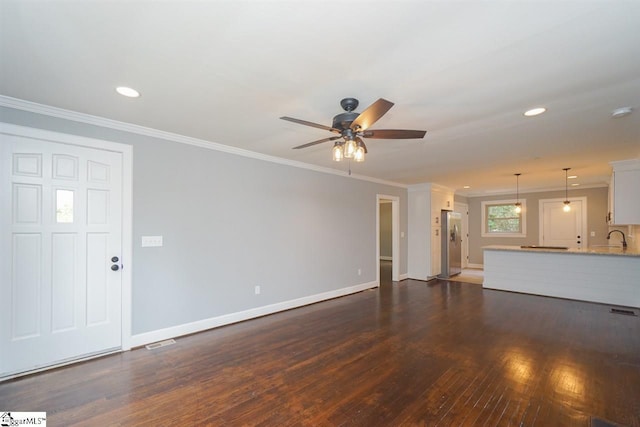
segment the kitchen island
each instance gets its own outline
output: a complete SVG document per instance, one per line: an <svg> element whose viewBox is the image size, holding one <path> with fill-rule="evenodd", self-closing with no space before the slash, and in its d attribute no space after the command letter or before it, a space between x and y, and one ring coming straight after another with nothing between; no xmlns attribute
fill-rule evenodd
<svg viewBox="0 0 640 427"><path fill-rule="evenodd" d="M554 249L539 247L530 247L494 245L484 247L484 288L510 291L632 307L640 307L640 251L611 247L595 247L584 249Z"/></svg>

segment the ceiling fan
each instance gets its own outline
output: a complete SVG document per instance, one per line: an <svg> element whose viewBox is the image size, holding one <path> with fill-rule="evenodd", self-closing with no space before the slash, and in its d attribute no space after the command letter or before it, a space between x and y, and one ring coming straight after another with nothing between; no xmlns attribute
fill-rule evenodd
<svg viewBox="0 0 640 427"><path fill-rule="evenodd" d="M300 149L330 141L335 141L333 151L333 160L339 161L345 158L363 162L367 148L362 138L383 139L419 139L424 137L427 131L417 130L405 130L391 129L369 130L369 127L382 117L395 104L387 100L380 98L360 113L353 111L359 106L359 101L354 98L346 98L341 100L340 105L346 111L335 116L331 127L290 117L280 117L280 119L333 132L340 135L325 138L294 147L292 149Z"/></svg>

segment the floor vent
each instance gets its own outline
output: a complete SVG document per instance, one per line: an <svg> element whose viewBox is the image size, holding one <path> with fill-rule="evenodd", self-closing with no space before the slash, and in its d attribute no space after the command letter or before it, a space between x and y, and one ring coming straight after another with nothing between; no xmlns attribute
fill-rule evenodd
<svg viewBox="0 0 640 427"><path fill-rule="evenodd" d="M177 342L173 339L163 341L159 342L150 344L145 346L148 350L151 350L166 346L175 344Z"/></svg>
<svg viewBox="0 0 640 427"><path fill-rule="evenodd" d="M610 311L611 313L616 314L628 315L632 316L636 316L638 315L635 311L631 310L623 309L611 308Z"/></svg>

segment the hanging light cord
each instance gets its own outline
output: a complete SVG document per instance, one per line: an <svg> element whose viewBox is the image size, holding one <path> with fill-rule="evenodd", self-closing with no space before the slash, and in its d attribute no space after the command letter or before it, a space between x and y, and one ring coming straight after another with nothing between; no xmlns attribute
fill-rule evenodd
<svg viewBox="0 0 640 427"><path fill-rule="evenodd" d="M570 211L570 202L568 199L568 171L572 168L562 168L565 172L565 198L564 205L565 205L563 209L566 213Z"/></svg>
<svg viewBox="0 0 640 427"><path fill-rule="evenodd" d="M521 204L519 201L519 176L522 174L520 173L516 173L514 174L516 177L516 195L515 212L519 214L522 208L521 209Z"/></svg>

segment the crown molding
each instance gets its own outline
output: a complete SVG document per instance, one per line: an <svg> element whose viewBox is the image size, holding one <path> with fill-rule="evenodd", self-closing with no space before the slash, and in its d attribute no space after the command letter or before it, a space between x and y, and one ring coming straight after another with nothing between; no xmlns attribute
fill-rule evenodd
<svg viewBox="0 0 640 427"><path fill-rule="evenodd" d="M498 196L509 195L516 195L515 191L498 191L494 192L485 192L479 193L479 192L463 194L464 193L459 193L459 195L469 198L477 198ZM565 192L565 187L563 186L561 187L555 187L539 188L527 190L520 189L519 193L520 195L524 194L541 193L560 191ZM608 187L608 184L604 183L596 183L594 184L582 184L577 187L568 187L569 195L573 191L577 191L581 189L585 189L598 188Z"/></svg>
<svg viewBox="0 0 640 427"><path fill-rule="evenodd" d="M110 119L28 101L3 95L0 95L0 106L63 119L135 134L152 137L178 143L186 144L249 158L323 173L351 178L406 189L407 185L400 183L357 174L350 174L346 172L302 162L269 155L205 140L146 127Z"/></svg>

